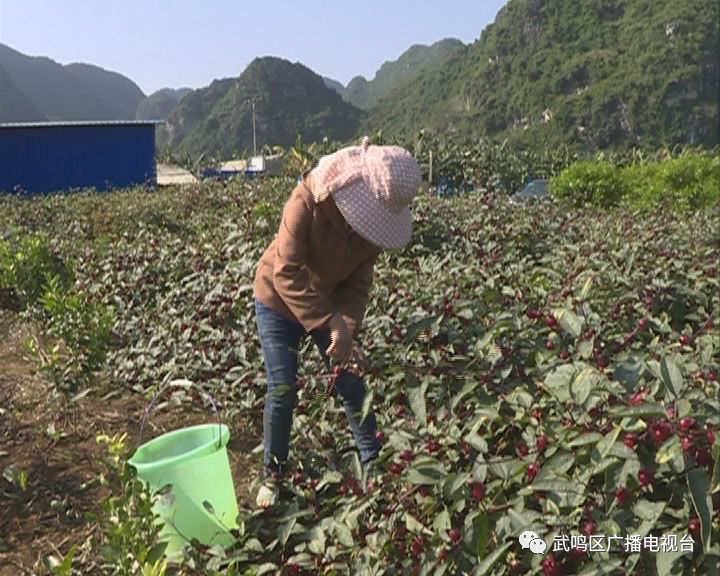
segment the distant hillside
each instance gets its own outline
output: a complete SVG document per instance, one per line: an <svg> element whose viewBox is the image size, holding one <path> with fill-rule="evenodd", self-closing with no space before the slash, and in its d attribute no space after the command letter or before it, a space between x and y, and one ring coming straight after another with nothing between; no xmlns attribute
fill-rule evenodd
<svg viewBox="0 0 720 576"><path fill-rule="evenodd" d="M216 80L207 88L196 90L186 96L168 118L166 126L159 130L159 142L195 155L203 153L228 157L241 150L253 150L251 98L256 100L256 127L258 148L265 144L291 145L299 133L305 141L321 140L325 135L331 139L344 140L354 136L363 117L362 112L342 100L339 94L326 86L322 78L303 65L272 57L254 59L239 78Z"/></svg>
<svg viewBox="0 0 720 576"><path fill-rule="evenodd" d="M400 56L397 60L385 62L376 73L373 79L369 81L362 76L355 76L341 94L348 102L362 109L370 109L383 98L393 93L393 91L415 79L425 68L442 64L454 55L463 50L464 44L456 39L443 39L429 46L423 45L413 45Z"/></svg>
<svg viewBox="0 0 720 576"><path fill-rule="evenodd" d="M327 77L323 77L324 82L327 87L332 89L342 96L344 96L345 88L342 83L336 80Z"/></svg>
<svg viewBox="0 0 720 576"><path fill-rule="evenodd" d="M185 88L175 89L165 88L155 92L149 96L138 105L136 113L136 119L141 120L165 120L177 106L181 99L193 90L189 88Z"/></svg>
<svg viewBox="0 0 720 576"><path fill-rule="evenodd" d="M94 65L79 63L72 63L63 67L83 84L98 95L107 111L103 111L104 116L122 119L134 119L138 105L145 99L145 95L135 83L121 74L103 69Z"/></svg>
<svg viewBox="0 0 720 576"><path fill-rule="evenodd" d="M687 143L714 145L718 143L718 102L720 49L718 36L719 6L717 1L699 0L552 0L510 0L478 40L463 51L458 51L445 65L427 68L415 79L378 104L365 128L384 128L387 133L412 133L423 127L454 131L461 135L507 138L519 142L548 146L573 142L584 148L599 149L639 144L653 146Z"/></svg>
<svg viewBox="0 0 720 576"><path fill-rule="evenodd" d="M41 111L23 94L19 91L5 70L0 65L0 122L21 122L45 120L45 118Z"/></svg>
<svg viewBox="0 0 720 576"><path fill-rule="evenodd" d="M0 107L0 121L11 121L20 109L27 120L106 120L133 119L138 105L145 97L137 85L126 77L89 64L72 64L64 66L48 58L27 56L0 43L0 66L4 71L3 101Z"/></svg>

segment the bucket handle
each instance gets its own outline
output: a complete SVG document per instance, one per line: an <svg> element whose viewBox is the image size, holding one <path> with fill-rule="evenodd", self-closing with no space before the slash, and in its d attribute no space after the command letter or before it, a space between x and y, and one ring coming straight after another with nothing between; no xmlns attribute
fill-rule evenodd
<svg viewBox="0 0 720 576"><path fill-rule="evenodd" d="M180 388L188 388L192 386L198 388L199 392L208 398L214 411L218 423L219 433L219 447L222 448L222 430L219 412L216 403L210 394L206 392L189 380L182 379L178 379L169 382L160 389L155 395L145 410L140 429L139 439L138 443L142 445L143 432L150 414L156 402L163 393L171 387Z"/></svg>

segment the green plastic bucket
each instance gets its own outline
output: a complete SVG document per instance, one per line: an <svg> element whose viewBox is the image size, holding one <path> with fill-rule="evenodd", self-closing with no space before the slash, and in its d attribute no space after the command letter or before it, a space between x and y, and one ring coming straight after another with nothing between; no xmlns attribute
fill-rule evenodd
<svg viewBox="0 0 720 576"><path fill-rule="evenodd" d="M237 528L238 506L227 451L230 434L228 427L220 422L216 423L200 425L179 429L160 436L140 446L128 462L137 472L138 479L147 485L153 493L160 493L153 507L163 525L160 535L161 540L167 543L165 554L169 559L183 555L181 550L194 539L207 546L220 545L226 548L236 542L230 531ZM157 394L146 411L141 433L150 410L161 393ZM214 401L210 397L211 402L217 413Z"/></svg>

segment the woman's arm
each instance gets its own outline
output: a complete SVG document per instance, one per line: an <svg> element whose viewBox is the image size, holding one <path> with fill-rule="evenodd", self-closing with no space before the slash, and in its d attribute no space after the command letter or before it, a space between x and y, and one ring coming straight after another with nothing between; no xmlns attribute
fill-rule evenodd
<svg viewBox="0 0 720 576"><path fill-rule="evenodd" d="M276 244L277 250L275 255L273 280L275 289L295 317L308 332L317 329L326 327L329 321L336 312L332 302L323 294L312 287L309 273L305 265L308 256L310 231L313 210L302 197L294 194L285 205Z"/></svg>
<svg viewBox="0 0 720 576"><path fill-rule="evenodd" d="M355 335L359 332L365 312L374 275L374 266L380 254L374 254L366 260L345 280L339 284L332 298L337 304L345 319L351 334Z"/></svg>

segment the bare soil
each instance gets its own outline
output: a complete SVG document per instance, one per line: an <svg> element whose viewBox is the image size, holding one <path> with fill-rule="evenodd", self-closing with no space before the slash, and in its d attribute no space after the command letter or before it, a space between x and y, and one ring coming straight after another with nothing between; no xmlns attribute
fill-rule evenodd
<svg viewBox="0 0 720 576"><path fill-rule="evenodd" d="M97 435L128 434L128 447L138 446L140 422L148 402L147 398L119 386L113 388L107 383L70 406L65 405L45 379L24 344L32 334L31 328L20 321L16 312L0 309L0 576L15 576L25 574L47 574L42 561L48 555L64 556L73 545L80 545L93 536L98 527L85 517L90 512L99 513L103 498L107 495L99 482L99 475L106 470L101 461L108 448L96 442ZM252 423L226 422L231 430L231 442L228 449L240 506L252 506L250 490L260 470L259 457L250 453L260 441L259 430ZM143 440L177 428L206 422L212 417L200 408L173 407L153 414ZM26 473L27 483L23 489L16 477L21 472Z"/></svg>

